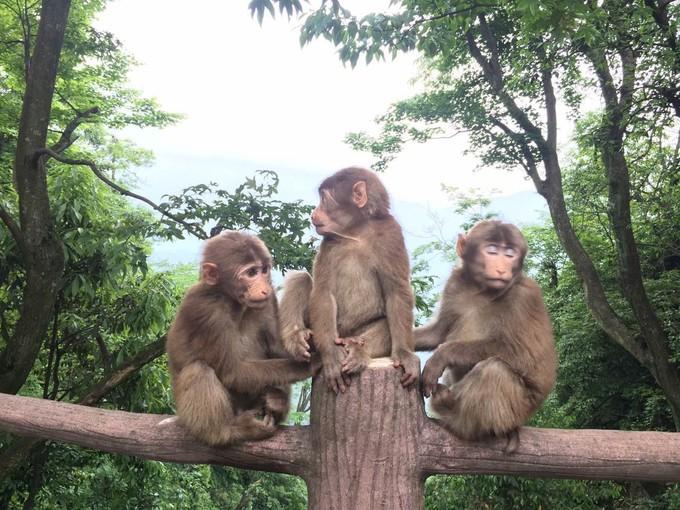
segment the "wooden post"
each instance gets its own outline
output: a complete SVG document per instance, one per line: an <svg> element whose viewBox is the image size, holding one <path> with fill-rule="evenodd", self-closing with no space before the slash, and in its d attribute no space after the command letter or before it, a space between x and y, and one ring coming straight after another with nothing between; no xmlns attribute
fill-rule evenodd
<svg viewBox="0 0 680 510"><path fill-rule="evenodd" d="M313 510L375 508L390 510L423 508L423 482L430 474L498 474L548 478L661 481L680 482L680 433L521 428L519 449L512 455L504 454L504 440L474 443L458 440L425 415L422 398L417 390L405 390L399 383L399 373L387 359L377 359L365 372L354 378L347 392L338 396L328 391L322 378L315 379L312 394L311 426L284 427L270 439L231 447L211 448L195 441L175 422L163 423L167 416L111 411L39 399L0 394L0 429L20 435L66 442L110 452L133 455L148 459L187 463L211 463L243 468L288 473L304 477L309 489L309 508Z"/></svg>
<svg viewBox="0 0 680 510"><path fill-rule="evenodd" d="M312 457L307 478L309 501L309 508L317 510L349 510L374 508L397 509L417 509L423 506L423 482L418 463L418 445L424 422L423 401L417 389L405 390L399 382L398 373L390 359L383 358L374 361L365 375L353 378L346 393L337 395L327 390L321 377L313 382L311 417Z"/></svg>

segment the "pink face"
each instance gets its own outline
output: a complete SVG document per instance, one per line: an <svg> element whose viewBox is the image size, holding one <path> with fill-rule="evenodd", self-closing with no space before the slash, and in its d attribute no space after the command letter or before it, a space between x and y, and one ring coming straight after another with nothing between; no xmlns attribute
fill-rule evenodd
<svg viewBox="0 0 680 510"><path fill-rule="evenodd" d="M507 286L513 278L514 272L519 260L519 252L516 248L501 243L489 242L482 243L479 249L479 256L484 268L483 278L487 287L492 289L501 290Z"/></svg>
<svg viewBox="0 0 680 510"><path fill-rule="evenodd" d="M337 221L342 218L340 205L336 202L331 193L327 190L322 190L321 195L320 202L313 211L311 216L311 220L318 234L322 236L327 236L342 233L345 227L342 221Z"/></svg>
<svg viewBox="0 0 680 510"><path fill-rule="evenodd" d="M244 305L250 308L259 309L265 307L273 292L270 280L270 269L268 266L258 262L247 265L239 269L236 277L241 287L245 289L239 299Z"/></svg>

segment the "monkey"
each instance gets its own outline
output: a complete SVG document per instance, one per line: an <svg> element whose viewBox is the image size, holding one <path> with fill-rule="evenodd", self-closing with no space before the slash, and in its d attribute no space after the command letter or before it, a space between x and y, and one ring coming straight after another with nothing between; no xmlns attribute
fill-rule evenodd
<svg viewBox="0 0 680 510"><path fill-rule="evenodd" d="M454 270L446 283L437 317L432 323L414 330L416 350L435 350L423 369L422 390L425 396L432 396L431 407L439 415L442 425L455 435L468 440L477 440L494 436L507 438L505 452L513 453L519 445L519 429L533 414L551 391L556 378L557 363L551 323L539 286L522 272L528 246L517 226L496 220L485 220L478 223L465 235L459 235L456 248L463 265ZM445 371L444 384L438 384L438 380Z"/></svg>
<svg viewBox="0 0 680 510"><path fill-rule="evenodd" d="M409 260L400 226L390 213L389 196L383 184L373 172L360 167L347 167L324 179L318 189L320 199L311 216L312 224L322 240L313 263L313 277L305 272L290 273L283 284L284 293L281 302L281 327L284 346L299 360L308 360L311 355L312 344L321 356L324 378L330 390L336 393L345 391L350 382L349 375L361 372L373 357L391 356L395 367L403 371L399 381L406 387L411 387L419 378L419 361L413 350L413 312L414 300L410 283Z"/></svg>
<svg viewBox="0 0 680 510"><path fill-rule="evenodd" d="M225 231L206 241L200 266L200 280L186 292L167 335L166 349L179 422L196 438L210 445L226 445L248 440L259 440L273 435L279 423L285 419L289 408L289 384L312 375L310 362L294 361L281 345L276 297L271 284L271 257L264 243L256 236L234 231Z"/></svg>

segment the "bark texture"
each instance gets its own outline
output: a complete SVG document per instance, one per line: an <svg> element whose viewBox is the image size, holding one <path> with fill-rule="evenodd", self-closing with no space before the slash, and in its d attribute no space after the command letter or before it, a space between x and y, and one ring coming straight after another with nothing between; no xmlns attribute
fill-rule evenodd
<svg viewBox="0 0 680 510"><path fill-rule="evenodd" d="M325 382L319 378L314 381L312 394L310 463L306 474L310 508L318 510L345 510L380 508L409 510L423 507L423 481L418 464L419 439L425 422L422 397L417 389L405 390L399 382L398 372L387 357L372 361L371 369L353 379L346 393L337 395L328 391Z"/></svg>

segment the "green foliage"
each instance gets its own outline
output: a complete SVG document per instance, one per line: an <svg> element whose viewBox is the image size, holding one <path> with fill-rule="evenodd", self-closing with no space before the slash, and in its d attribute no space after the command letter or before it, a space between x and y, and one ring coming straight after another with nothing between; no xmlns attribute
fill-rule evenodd
<svg viewBox="0 0 680 510"><path fill-rule="evenodd" d="M310 268L313 255L313 240L307 235L311 206L303 204L301 200L286 202L273 198L278 191L279 177L275 172L262 170L239 186L232 192L217 188L215 183L191 186L178 195L166 196L161 208L188 222L203 228L208 224L215 224L219 229L248 230L257 234L269 248L277 268L284 270L294 268ZM178 237L182 237L180 227L169 220L163 220L170 232Z"/></svg>
<svg viewBox="0 0 680 510"><path fill-rule="evenodd" d="M65 265L52 325L21 394L77 402L142 352L157 358L139 368L98 399L102 407L140 412L171 413L173 409L167 365L161 354L162 341L184 288L195 281L196 268L151 268L148 261L152 239L173 239L184 235L173 221L159 221L155 214L135 206L102 183L87 167L70 167L51 160L47 168L47 186L56 234L64 247ZM34 508L55 509L224 508L224 502L244 508L303 508L305 486L296 478L153 462L92 452L51 442L37 447L19 469L0 476L0 508L18 508L34 496ZM152 154L113 134L126 126L163 127L181 118L161 110L155 101L126 86L128 73L135 63L112 34L96 30L91 23L106 4L105 0L72 1L52 110L48 144L73 159L91 159L108 179L133 187L135 170L152 162ZM200 184L163 204L201 229L208 223L258 232L270 246L280 269L310 266L312 240L304 236L311 208L299 203L276 200L278 177L273 172L262 172L231 192ZM16 4L0 1L0 204L11 214L17 216L17 198L11 172L25 83L25 54L31 54L40 2ZM0 227L0 348L5 346L19 317L24 281L24 261L8 229ZM7 455L11 437L0 436L0 455Z"/></svg>
<svg viewBox="0 0 680 510"><path fill-rule="evenodd" d="M516 477L498 476L478 476L474 477L454 476L435 476L428 479L426 483L426 492L425 509L430 510L444 510L452 508L469 509L481 508L499 510L512 510L516 509L531 510L553 509L558 510L594 510L601 509L620 496L623 492L623 487L612 482L587 482L567 480L535 480Z"/></svg>

